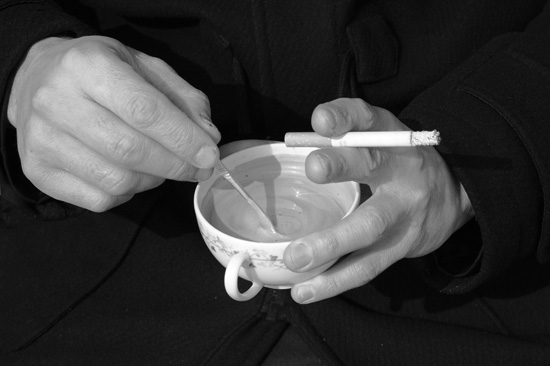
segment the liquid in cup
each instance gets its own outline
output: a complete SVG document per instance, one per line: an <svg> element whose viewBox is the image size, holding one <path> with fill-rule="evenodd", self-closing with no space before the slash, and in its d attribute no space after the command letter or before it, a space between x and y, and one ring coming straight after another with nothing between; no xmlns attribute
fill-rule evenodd
<svg viewBox="0 0 550 366"><path fill-rule="evenodd" d="M327 193L322 185L316 185L308 180L295 158L291 155L278 155L279 164L270 163L271 157L264 157L241 165L233 174L238 176L239 183L244 186L248 193L266 213L274 224L281 235L271 232L263 227L257 215L243 197L226 181L220 178L214 184L205 198L202 209L205 216L212 225L219 230L235 237L256 242L273 242L290 241L333 225L345 215L345 209L339 201ZM285 171L281 171L281 166L285 166ZM254 175L245 173L255 171Z"/></svg>
<svg viewBox="0 0 550 366"><path fill-rule="evenodd" d="M232 175L276 223L278 230L287 234L280 238L264 230L244 199L218 174L214 173L212 177L200 183L195 191L194 206L200 231L207 246L216 259L225 267L225 289L234 300L243 301L251 299L264 287L285 289L320 274L331 266L336 260L307 272L298 273L290 271L283 262L283 255L286 248L293 239L328 227L349 214L358 206L360 198L359 183L347 182L324 184L314 184L305 175L305 159L314 148L290 148L280 143L252 147L237 152L223 159L224 164L230 169ZM237 276L253 282L251 288L244 293L240 292L237 285Z"/></svg>

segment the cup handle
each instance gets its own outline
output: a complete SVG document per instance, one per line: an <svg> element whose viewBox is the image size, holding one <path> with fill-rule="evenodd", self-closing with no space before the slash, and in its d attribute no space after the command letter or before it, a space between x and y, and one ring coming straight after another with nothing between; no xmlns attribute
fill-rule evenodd
<svg viewBox="0 0 550 366"><path fill-rule="evenodd" d="M249 263L250 259L249 254L245 252L241 252L232 256L227 266L224 279L225 288L230 297L238 301L246 301L251 299L259 293L263 287L263 283L258 280L256 274L242 264ZM239 271L242 266L252 280L252 285L246 292L242 293L239 291L237 282Z"/></svg>

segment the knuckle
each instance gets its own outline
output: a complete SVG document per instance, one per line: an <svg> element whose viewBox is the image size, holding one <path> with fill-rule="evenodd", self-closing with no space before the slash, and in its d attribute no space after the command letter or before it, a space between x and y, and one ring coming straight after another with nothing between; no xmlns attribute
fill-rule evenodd
<svg viewBox="0 0 550 366"><path fill-rule="evenodd" d="M341 279L337 276L328 276L324 278L322 289L323 287L323 293L324 293L329 297L335 296L345 290L342 283Z"/></svg>
<svg viewBox="0 0 550 366"><path fill-rule="evenodd" d="M60 64L63 69L72 70L77 66L81 65L86 62L88 57L87 52L85 52L83 47L73 46L66 51L61 58Z"/></svg>
<svg viewBox="0 0 550 366"><path fill-rule="evenodd" d="M107 143L107 153L116 161L126 166L135 166L144 159L145 149L144 142L138 137L125 134L111 138Z"/></svg>
<svg viewBox="0 0 550 366"><path fill-rule="evenodd" d="M335 256L340 254L341 248L338 234L335 230L329 229L324 232L323 243L324 243L323 250L323 254L331 258Z"/></svg>
<svg viewBox="0 0 550 366"><path fill-rule="evenodd" d="M36 118L32 118L27 121L23 138L24 142L22 148L25 152L25 154L28 158L43 157L50 154L55 147L55 146L59 144L59 136L53 129L48 127L41 119Z"/></svg>
<svg viewBox="0 0 550 366"><path fill-rule="evenodd" d="M37 89L34 93L31 99L31 104L33 109L37 111L45 112L50 111L55 104L55 97L56 91L54 87L47 85L49 86L42 86Z"/></svg>
<svg viewBox="0 0 550 366"><path fill-rule="evenodd" d="M363 115L362 117L367 121L372 121L375 117L376 113L376 109L363 100L361 99L357 99L357 102L359 105Z"/></svg>
<svg viewBox="0 0 550 366"><path fill-rule="evenodd" d="M100 59L101 53L96 51L98 51L98 47L94 45L94 42L87 41L83 40L83 41L75 44L66 51L61 58L60 64L63 69L76 71L81 69L82 66L88 65L92 63L97 64Z"/></svg>
<svg viewBox="0 0 550 366"><path fill-rule="evenodd" d="M360 262L351 265L349 269L353 284L354 287L359 287L364 285L368 283L372 280L378 275L378 271L374 265L367 264Z"/></svg>
<svg viewBox="0 0 550 366"><path fill-rule="evenodd" d="M90 66L96 68L102 68L106 66L111 58L112 54L118 49L123 48L121 43L115 39L104 37L99 38L95 36L90 36L88 37L82 37L78 39L78 42L74 42L70 48L68 48L62 56L60 62L60 66L68 70L72 70L80 73L83 66Z"/></svg>
<svg viewBox="0 0 550 366"><path fill-rule="evenodd" d="M415 203L415 206L421 208L425 208L429 203L431 197L431 193L428 191L424 189L416 189L412 195L413 198Z"/></svg>
<svg viewBox="0 0 550 366"><path fill-rule="evenodd" d="M367 174L371 176L373 172L377 170L378 167L382 166L382 163L385 156L380 150L376 149L362 149L362 158L363 156L362 162L365 166Z"/></svg>
<svg viewBox="0 0 550 366"><path fill-rule="evenodd" d="M339 101L339 102L332 105L333 111L337 117L338 121L343 124L346 127L350 126L353 123L351 115L350 116L348 105L344 102L346 101Z"/></svg>
<svg viewBox="0 0 550 366"><path fill-rule="evenodd" d="M85 208L93 212L99 213L104 212L108 210L114 206L114 201L115 201L113 197L107 194L101 194L97 193L99 194L94 194L88 197L87 202L84 203Z"/></svg>
<svg viewBox="0 0 550 366"><path fill-rule="evenodd" d="M137 127L145 128L151 126L159 119L161 112L157 101L146 93L141 92L132 92L124 107L127 114L132 121L137 124Z"/></svg>
<svg viewBox="0 0 550 366"><path fill-rule="evenodd" d="M371 208L368 210L365 222L364 222L366 230L370 232L370 235L376 238L381 237L385 231L386 227L387 227L388 219L384 213L380 210L373 207L369 207Z"/></svg>
<svg viewBox="0 0 550 366"><path fill-rule="evenodd" d="M122 195L128 193L132 188L132 183L131 174L116 168L111 169L107 169L95 168L92 173L98 184L101 189L111 195Z"/></svg>

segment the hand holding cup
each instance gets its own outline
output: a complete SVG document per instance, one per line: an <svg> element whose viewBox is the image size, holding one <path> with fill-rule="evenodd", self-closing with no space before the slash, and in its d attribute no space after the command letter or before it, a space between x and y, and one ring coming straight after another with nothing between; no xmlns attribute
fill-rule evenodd
<svg viewBox="0 0 550 366"><path fill-rule="evenodd" d="M473 211L465 190L450 170L443 159L433 147L424 147L326 148L313 151L306 160L306 173L311 180L320 184L354 181L368 185L373 193L357 210L333 226L293 241L285 251L284 262L289 269L299 272L306 272L339 258L346 256L330 269L311 279L293 287L292 296L298 303L309 303L335 296L350 289L366 284L394 263L404 258L423 256L439 248L452 233L473 217ZM318 106L312 116L312 126L316 133L328 137L339 136L349 131L407 131L407 127L389 111L369 105L360 99L340 99Z"/></svg>

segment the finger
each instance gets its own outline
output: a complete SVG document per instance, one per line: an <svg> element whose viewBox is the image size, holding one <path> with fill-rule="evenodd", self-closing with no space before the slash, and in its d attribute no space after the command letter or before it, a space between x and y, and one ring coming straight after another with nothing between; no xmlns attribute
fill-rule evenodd
<svg viewBox="0 0 550 366"><path fill-rule="evenodd" d="M323 273L309 280L294 286L291 291L291 296L297 303L306 304L315 302L336 296L351 289L365 285L375 278L381 273L403 257L397 246L384 247L382 246L373 246L373 247L356 252L350 255Z"/></svg>
<svg viewBox="0 0 550 366"><path fill-rule="evenodd" d="M294 241L286 248L283 258L285 265L291 270L297 272L304 272L318 267L352 252L372 246L384 237L389 235L388 230L393 227L400 219L404 212L398 201L389 196L383 195L374 195L350 215L329 228L303 237Z"/></svg>
<svg viewBox="0 0 550 366"><path fill-rule="evenodd" d="M101 155L107 160L119 166L134 171L158 177L179 180L189 180L193 181L207 179L210 175L212 170L203 170L195 167L171 152L156 141L140 133L126 124L111 112L92 101L86 100L78 104L80 120L75 120L59 117L52 122L54 123L91 149ZM63 111L57 115L68 116L74 116L68 111Z"/></svg>
<svg viewBox="0 0 550 366"><path fill-rule="evenodd" d="M355 99L341 98L320 105L316 107L312 114L312 127L318 133L324 136L336 136L351 131L375 130L377 126L376 122L378 118L379 108L370 105L360 99Z"/></svg>
<svg viewBox="0 0 550 366"><path fill-rule="evenodd" d="M111 111L135 129L155 140L172 152L197 167L202 168L212 168L218 157L218 150L215 143L206 132L196 124L182 111L178 108L163 94L146 81L129 65L112 55L105 54L101 57L94 58L96 68L102 72L91 72L85 76L84 88L83 93ZM76 52L72 57L84 57Z"/></svg>
<svg viewBox="0 0 550 366"><path fill-rule="evenodd" d="M136 56L140 62L139 66L142 73L148 81L164 94L179 108L196 123L218 144L221 139L221 135L219 131L212 122L211 118L209 101L205 94L192 86L182 78L167 64L162 60L158 58L152 57L141 52L134 50Z"/></svg>
<svg viewBox="0 0 550 366"><path fill-rule="evenodd" d="M133 196L132 194L115 196L107 194L103 191L85 182L79 178L66 171L58 169L54 169L37 164L32 167L33 174L40 176L39 180L32 180L34 185L41 191L58 200L70 203L94 212L103 212L107 210L130 200Z"/></svg>
<svg viewBox="0 0 550 366"><path fill-rule="evenodd" d="M380 167L387 165L387 160L391 158L385 153L383 149L369 148L323 148L310 153L306 159L305 168L307 177L314 182L320 184L325 183L349 181L357 181L363 183L369 183L372 176L376 174Z"/></svg>
<svg viewBox="0 0 550 366"><path fill-rule="evenodd" d="M38 131L37 136L43 136L48 130L48 143L43 143L34 140L32 152L25 155L24 162L28 165L38 165L41 171L30 170L29 175L36 180L42 180L38 172L47 173L49 169L55 169L67 172L93 187L112 196L130 195L157 187L163 182L162 178L128 170L112 163L88 148L68 134L49 128Z"/></svg>
<svg viewBox="0 0 550 366"><path fill-rule="evenodd" d="M72 174L88 184L111 196L133 195L137 193L152 189L157 187L164 182L163 178L122 168L111 163L105 160L100 156L87 149L82 149L68 156L64 156L60 168Z"/></svg>

